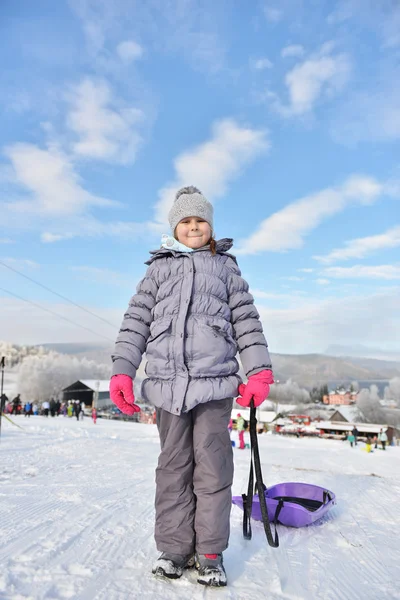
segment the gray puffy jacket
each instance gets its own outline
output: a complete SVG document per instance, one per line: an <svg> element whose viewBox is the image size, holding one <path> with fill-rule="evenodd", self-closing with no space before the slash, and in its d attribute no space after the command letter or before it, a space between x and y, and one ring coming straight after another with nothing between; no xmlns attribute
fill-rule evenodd
<svg viewBox="0 0 400 600"><path fill-rule="evenodd" d="M125 374L134 378L145 351L147 359L146 373L148 377L142 384L142 395L145 400L174 414L190 410L200 403L236 396L241 379L238 374L239 366L235 356L239 350L242 365L247 376L272 367L267 345L261 323L246 282L242 277L235 258L226 252L232 247L232 240L226 239L217 242L217 254L213 256L208 245L192 252L179 252L163 249L153 252L146 275L139 284L125 314L112 357L113 363L113 374Z"/></svg>

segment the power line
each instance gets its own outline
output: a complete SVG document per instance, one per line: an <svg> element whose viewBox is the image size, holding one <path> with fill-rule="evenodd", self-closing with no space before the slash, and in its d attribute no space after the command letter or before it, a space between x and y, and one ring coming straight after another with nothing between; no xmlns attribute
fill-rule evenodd
<svg viewBox="0 0 400 600"><path fill-rule="evenodd" d="M0 291L4 292L38 308L55 316L64 320L93 334L103 338L114 343L115 341L84 326L79 324L68 318L42 306L36 303L26 299L10 291L0 287Z"/></svg>
<svg viewBox="0 0 400 600"><path fill-rule="evenodd" d="M28 276L0 260L0 264L5 267L37 285L59 297L89 314L95 317L111 326L116 330L116 325L103 318L82 306L73 301L61 294L55 291L34 279Z"/></svg>

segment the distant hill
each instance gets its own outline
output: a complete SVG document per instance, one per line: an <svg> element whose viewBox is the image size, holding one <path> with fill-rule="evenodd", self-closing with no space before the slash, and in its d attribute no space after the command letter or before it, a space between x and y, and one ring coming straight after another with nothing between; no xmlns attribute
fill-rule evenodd
<svg viewBox="0 0 400 600"><path fill-rule="evenodd" d="M295 355L272 354L272 359L275 377L282 380L292 379L301 385L305 387L331 382L344 383L349 383L353 381L368 382L386 381L394 377L400 377L400 363L392 361L382 361L374 359L355 357L336 357L319 354Z"/></svg>
<svg viewBox="0 0 400 600"><path fill-rule="evenodd" d="M331 345L325 350L324 354L326 355L340 357L352 357L356 358L361 357L389 361L393 361L397 362L400 361L400 351L389 351L379 348L373 348L358 344L347 346L338 345Z"/></svg>
<svg viewBox="0 0 400 600"><path fill-rule="evenodd" d="M283 381L290 379L294 380L300 385L307 388L324 383L349 383L356 380L365 384L378 382L385 382L394 377L400 377L400 361L379 360L367 357L340 357L317 354L291 355L287 354L271 354L276 379ZM105 345L75 344L50 344L44 346L61 353L75 354L80 357L85 356L90 359L103 364L109 363L113 347ZM142 364L139 376L144 377L144 364Z"/></svg>

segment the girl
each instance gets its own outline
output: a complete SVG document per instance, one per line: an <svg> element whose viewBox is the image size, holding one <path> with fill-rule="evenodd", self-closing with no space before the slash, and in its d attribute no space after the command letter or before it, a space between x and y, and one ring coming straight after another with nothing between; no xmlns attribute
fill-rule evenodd
<svg viewBox="0 0 400 600"><path fill-rule="evenodd" d="M154 575L178 579L185 568L195 565L198 569L198 582L204 585L223 586L227 583L221 554L228 547L233 471L233 454L228 428L234 398L240 393L239 404L248 407L253 397L256 407L266 399L273 379L269 354L258 313L237 265L235 257L228 253L233 244L231 239L215 241L213 234L213 207L197 188L191 186L179 190L169 214L169 221L174 237L163 236L161 248L152 253L144 279L140 282L125 314L113 355L113 376L110 383L110 397L121 411L131 415L140 410L135 404L133 381L145 351L147 359L146 373L148 377L142 384L142 397L156 406L156 420L160 438L161 448L156 475L156 508L155 541L161 554L152 570ZM239 366L236 357L238 349L242 364L249 381L245 386L238 375Z"/></svg>

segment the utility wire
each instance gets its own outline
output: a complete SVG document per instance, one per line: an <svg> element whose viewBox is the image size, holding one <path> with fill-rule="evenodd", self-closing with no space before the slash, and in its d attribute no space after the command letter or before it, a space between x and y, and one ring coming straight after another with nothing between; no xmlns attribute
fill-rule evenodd
<svg viewBox="0 0 400 600"><path fill-rule="evenodd" d="M18 299L30 304L42 310L60 318L64 320L93 334L103 338L114 343L115 341L84 326L79 324L68 318L42 306L41 305L26 299L10 291L0 287L0 291L2 291L8 294L17 298Z"/></svg>
<svg viewBox="0 0 400 600"><path fill-rule="evenodd" d="M43 284L12 267L0 260L0 264L10 270L18 274L28 280L59 297L89 314L95 317L113 327L115 331L117 326L114 324L96 314L59 293L51 289Z"/></svg>

